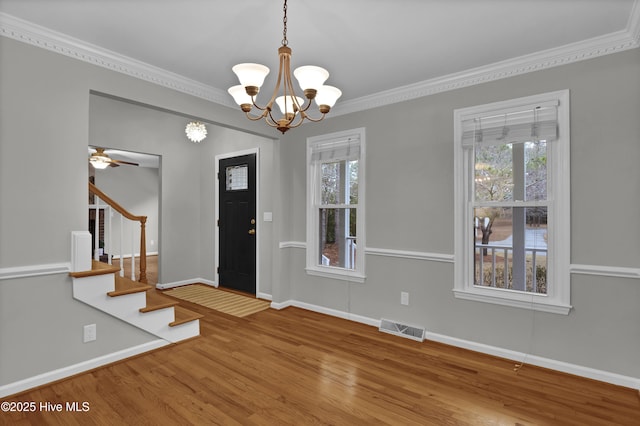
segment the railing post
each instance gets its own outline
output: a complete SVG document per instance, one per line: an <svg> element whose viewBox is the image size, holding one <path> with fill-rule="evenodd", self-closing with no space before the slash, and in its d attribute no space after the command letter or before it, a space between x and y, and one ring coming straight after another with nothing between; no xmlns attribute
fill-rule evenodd
<svg viewBox="0 0 640 426"><path fill-rule="evenodd" d="M99 202L100 199L97 197L95 197L96 202L95 206L95 210L94 233L94 254L93 258L97 261L101 260L100 259L99 252L99 231L100 227Z"/></svg>
<svg viewBox="0 0 640 426"><path fill-rule="evenodd" d="M119 254L120 276L124 278L124 260L123 245L124 233L123 229L124 225L124 217L121 213L120 216L120 238L119 245L120 245Z"/></svg>
<svg viewBox="0 0 640 426"><path fill-rule="evenodd" d="M141 230L140 243L140 273L139 282L147 283L146 268L146 234L145 227L147 217L145 215L140 221Z"/></svg>

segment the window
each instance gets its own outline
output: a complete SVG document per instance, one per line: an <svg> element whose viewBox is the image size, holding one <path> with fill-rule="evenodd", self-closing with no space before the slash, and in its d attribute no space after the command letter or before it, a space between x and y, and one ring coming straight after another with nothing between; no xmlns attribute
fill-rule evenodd
<svg viewBox="0 0 640 426"><path fill-rule="evenodd" d="M364 193L364 128L309 138L307 144L307 270L309 274L360 282L364 282Z"/></svg>
<svg viewBox="0 0 640 426"><path fill-rule="evenodd" d="M454 112L455 134L455 297L564 314L570 311L569 252L570 248L569 155L569 94L567 90L457 110Z"/></svg>

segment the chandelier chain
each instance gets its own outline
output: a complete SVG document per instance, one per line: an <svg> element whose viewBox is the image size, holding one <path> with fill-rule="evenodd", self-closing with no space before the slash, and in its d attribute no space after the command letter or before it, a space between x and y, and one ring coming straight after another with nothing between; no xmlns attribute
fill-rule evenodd
<svg viewBox="0 0 640 426"><path fill-rule="evenodd" d="M283 35L282 46L286 46L288 45L287 34L287 0L285 0L284 3L283 10L284 14L283 19Z"/></svg>

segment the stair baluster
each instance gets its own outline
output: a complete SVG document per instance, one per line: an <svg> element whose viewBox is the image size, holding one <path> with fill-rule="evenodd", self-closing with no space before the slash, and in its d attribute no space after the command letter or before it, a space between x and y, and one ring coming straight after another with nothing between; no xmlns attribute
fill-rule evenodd
<svg viewBox="0 0 640 426"><path fill-rule="evenodd" d="M95 195L96 223L94 230L95 240L95 259L99 261L99 218L100 200L103 200L109 207L114 209L121 215L120 234L120 276L124 276L124 268L123 270L124 259L122 247L123 237L123 218L140 223L140 243L139 282L147 283L146 268L146 216L137 216L130 213L90 182L89 183L89 193ZM135 229L132 225L131 262L132 266L131 279L135 282L135 269L136 271L134 246L135 238ZM109 222L111 225L111 215L109 209ZM109 264L111 264L111 253L109 253ZM108 242L109 250L111 250L111 241ZM111 236L111 227L109 224L109 236ZM105 215L107 213L105 208Z"/></svg>

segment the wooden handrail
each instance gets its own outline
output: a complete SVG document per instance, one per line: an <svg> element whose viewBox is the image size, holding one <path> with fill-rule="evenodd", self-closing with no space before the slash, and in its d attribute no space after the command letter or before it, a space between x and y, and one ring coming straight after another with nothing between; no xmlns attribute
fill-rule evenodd
<svg viewBox="0 0 640 426"><path fill-rule="evenodd" d="M141 229L140 246L140 271L139 282L147 283L146 268L146 235L145 228L147 216L137 216L130 213L119 204L95 186L93 183L89 182L89 192L96 195L114 209L127 219L140 222ZM132 248L132 257L133 255L133 246ZM121 256L121 262L124 260Z"/></svg>

